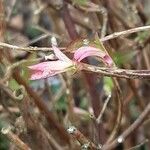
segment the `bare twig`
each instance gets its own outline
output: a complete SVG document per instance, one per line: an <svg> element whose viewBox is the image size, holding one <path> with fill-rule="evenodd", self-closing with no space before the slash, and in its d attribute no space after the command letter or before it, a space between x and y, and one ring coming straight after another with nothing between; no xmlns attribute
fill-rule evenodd
<svg viewBox="0 0 150 150"><path fill-rule="evenodd" d="M117 138L112 142L109 144L104 145L102 149L103 150L110 150L116 147L118 144L123 143L126 138L131 134L139 127L143 124L144 121L150 113L150 104L149 102L147 106L141 114L132 125L131 125Z"/></svg>
<svg viewBox="0 0 150 150"><path fill-rule="evenodd" d="M64 78L66 82L65 81L66 85L66 89L67 101L68 115L69 119L71 122L72 123L76 122L75 121L75 116L73 110L75 104L74 103L74 99L72 91L72 80L68 78L70 77L69 74L66 73L66 76Z"/></svg>
<svg viewBox="0 0 150 150"><path fill-rule="evenodd" d="M43 34L33 39L28 42L23 44L22 46L26 46L25 47L35 43L42 40L47 38L52 36L49 34Z"/></svg>
<svg viewBox="0 0 150 150"><path fill-rule="evenodd" d="M148 142L150 141L147 139L144 140L139 144L135 146L125 150L137 150L139 148L143 145L147 143Z"/></svg>
<svg viewBox="0 0 150 150"><path fill-rule="evenodd" d="M11 49L14 50L25 51L30 52L41 51L45 52L52 51L52 48L50 47L22 47L18 46L5 43L1 42L0 43L0 47L5 48ZM114 33L104 37L100 39L102 42L106 42L105 41L113 39L118 37L121 36L133 33L142 31L150 29L150 26L141 26L143 27L139 27L123 31ZM59 47L61 50L65 50L65 48L63 47Z"/></svg>
<svg viewBox="0 0 150 150"><path fill-rule="evenodd" d="M3 79L2 80L3 83L7 81L7 79L8 81L11 76L15 68L26 63L38 62L43 59L41 58L36 58L38 59L26 60L26 59L15 63L11 65L8 67L7 67L5 75Z"/></svg>
<svg viewBox="0 0 150 150"><path fill-rule="evenodd" d="M8 107L8 110L12 113L19 113L20 112L18 108L19 107ZM0 107L0 112L4 111L4 108L1 104Z"/></svg>
<svg viewBox="0 0 150 150"><path fill-rule="evenodd" d="M116 90L116 96L117 94L116 102L117 110L116 121L112 131L109 137L106 142L106 143L110 143L115 137L119 129L121 122L123 110L122 109L123 106L122 101L123 101L122 94L119 84L116 78L111 78L113 79Z"/></svg>
<svg viewBox="0 0 150 150"><path fill-rule="evenodd" d="M103 16L103 23L101 31L101 38L104 38L106 34L107 25L108 19L108 14L106 9L104 9L106 8L101 6L101 12Z"/></svg>
<svg viewBox="0 0 150 150"><path fill-rule="evenodd" d="M10 127L6 127L8 128L2 128L1 132L7 136L20 150L30 150L32 149L27 146L29 145L27 145L16 135L12 132Z"/></svg>
<svg viewBox="0 0 150 150"><path fill-rule="evenodd" d="M34 28L40 31L53 37L53 36L57 38L57 39L61 39L61 36L55 33L51 32L48 30L38 25L35 25Z"/></svg>
<svg viewBox="0 0 150 150"><path fill-rule="evenodd" d="M116 32L107 36L105 36L105 37L100 39L102 42L110 40L116 38L120 36L122 36L134 33L146 30L150 29L150 26L141 26L143 27L139 27L127 30L119 32Z"/></svg>
<svg viewBox="0 0 150 150"><path fill-rule="evenodd" d="M9 44L0 42L0 47L5 48L11 49L14 50L25 51L30 52L43 51L45 52L52 51L52 48L50 47L21 47L14 45ZM64 50L64 48L59 48L62 50Z"/></svg>
<svg viewBox="0 0 150 150"><path fill-rule="evenodd" d="M27 83L24 79L22 79L18 72L15 72L13 75L13 76L18 83L24 85L25 88L27 92L33 99L38 108L42 111L40 112L43 112L49 123L49 125L50 125L56 129L59 133L59 134L66 143L69 143L69 138L67 133L64 129L64 127L59 124L55 119L51 112L49 110L46 104L45 104L43 99L35 92L33 90Z"/></svg>
<svg viewBox="0 0 150 150"><path fill-rule="evenodd" d="M111 94L110 94L105 101L105 102L101 111L99 115L96 120L98 124L100 123L103 115L106 109L108 103L111 98Z"/></svg>
<svg viewBox="0 0 150 150"><path fill-rule="evenodd" d="M47 138L49 142L52 146L53 147L57 150L63 150L63 149L58 143L55 139L56 138L52 138L54 137L49 133L48 132L41 124L41 129Z"/></svg>
<svg viewBox="0 0 150 150"><path fill-rule="evenodd" d="M98 149L96 145L89 140L78 130L76 130L78 129L73 126L69 127L67 131L68 131L68 133L72 135L81 145L84 149L86 146L86 149L94 150Z"/></svg>
<svg viewBox="0 0 150 150"><path fill-rule="evenodd" d="M87 71L94 72L98 74L99 74L112 77L124 78L129 79L150 79L150 70L131 70L125 69L111 68L99 67L91 65L85 64L82 63L82 67L83 67L82 69Z"/></svg>
<svg viewBox="0 0 150 150"><path fill-rule="evenodd" d="M17 96L16 95L15 93L11 91L12 90L8 88L10 87L6 87L8 86L0 81L0 87L11 99L16 100L22 100L23 98L23 93Z"/></svg>

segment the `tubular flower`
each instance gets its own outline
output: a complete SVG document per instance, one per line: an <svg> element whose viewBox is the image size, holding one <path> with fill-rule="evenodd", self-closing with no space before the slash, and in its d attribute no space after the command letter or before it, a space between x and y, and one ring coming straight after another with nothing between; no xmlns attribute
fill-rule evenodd
<svg viewBox="0 0 150 150"><path fill-rule="evenodd" d="M109 67L113 65L113 61L109 55L97 48L89 46L83 46L76 50L74 54L74 61L71 60L56 47L54 46L52 46L55 55L58 59L59 60L55 60L43 62L38 64L27 67L30 69L31 73L31 78L29 79L34 80L41 79L50 77L55 75L69 70L73 70L78 68L80 67L80 70L82 70L81 66L78 64L75 62L79 62L81 61L85 58L91 56L95 56L100 57L103 62ZM46 56L47 58L49 57L47 56ZM78 65L80 66L76 66Z"/></svg>
<svg viewBox="0 0 150 150"><path fill-rule="evenodd" d="M99 49L94 47L88 46L83 46L81 47L75 51L74 56L74 60L75 60L79 62L83 60L85 58L91 56L95 56L100 57L103 62L108 66L112 66L113 65L113 61L110 56L103 51L102 51Z"/></svg>
<svg viewBox="0 0 150 150"><path fill-rule="evenodd" d="M59 60L51 61L44 62L34 65L27 67L30 69L31 73L31 78L29 79L34 80L41 79L51 77L49 76L53 76L55 75L66 71L69 70L73 69L75 65L74 65L73 61L69 59L66 55L61 52L57 47L53 46L52 48L53 48L55 55L58 59Z"/></svg>

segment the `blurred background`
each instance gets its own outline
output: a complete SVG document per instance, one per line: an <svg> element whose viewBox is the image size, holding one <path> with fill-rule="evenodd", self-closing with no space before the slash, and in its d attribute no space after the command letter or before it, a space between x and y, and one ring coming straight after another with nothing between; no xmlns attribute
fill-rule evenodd
<svg viewBox="0 0 150 150"><path fill-rule="evenodd" d="M150 80L139 80L117 79L115 83L113 78L83 71L63 73L49 78L33 81L28 80L30 75L27 66L43 61L44 56L51 54L51 51L34 51L30 51L35 47L46 47L51 48L51 37L57 38L58 47L62 48L64 53L70 58L72 58L72 52L84 44L83 39L87 39L91 41L95 40L95 34L97 33L100 39L112 33L150 24L150 0L53 0L0 0L0 97L0 130L2 129L0 136L0 150L32 149L33 150L73 150L100 149L102 145L115 139L129 127L139 116L148 104L150 95ZM107 51L114 61L117 67L127 69L144 70L150 70L150 30L144 31L113 39L103 43ZM142 123L125 141L120 143L115 149L122 150L127 149L150 150L150 114ZM87 63L99 66L105 66L96 59L92 57L85 60L85 63ZM107 102L107 106L98 124L97 119L103 107ZM119 112L119 107L122 114L119 127L115 128ZM118 95L119 92L116 86L117 81L122 93ZM122 100L121 108L118 99ZM98 148L91 148L93 144ZM28 46L27 50L21 49ZM5 46L3 43L11 44ZM87 144L92 143L89 147ZM14 47L19 45L19 48Z"/></svg>

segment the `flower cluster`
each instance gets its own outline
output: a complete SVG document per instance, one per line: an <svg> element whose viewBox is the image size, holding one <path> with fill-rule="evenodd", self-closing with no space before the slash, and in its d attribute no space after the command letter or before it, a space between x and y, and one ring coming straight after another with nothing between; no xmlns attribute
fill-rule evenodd
<svg viewBox="0 0 150 150"><path fill-rule="evenodd" d="M73 60L70 59L64 54L55 46L52 46L54 53L57 58L57 60L48 61L40 63L35 65L29 66L29 68L31 72L31 80L35 80L40 79L47 78L51 76L53 76L60 73L65 72L69 70L73 70L73 69L77 68L77 63L75 62L79 62L81 61L85 58L91 56L96 56L100 58L107 66L111 66L113 63L113 62L110 56L103 51L97 48L89 46L83 46L78 49L75 51Z"/></svg>

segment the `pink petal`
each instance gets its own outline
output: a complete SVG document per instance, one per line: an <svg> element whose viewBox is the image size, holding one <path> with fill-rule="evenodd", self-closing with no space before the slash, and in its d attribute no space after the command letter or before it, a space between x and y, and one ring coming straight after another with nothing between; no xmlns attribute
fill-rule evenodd
<svg viewBox="0 0 150 150"><path fill-rule="evenodd" d="M44 62L31 66L29 66L31 73L31 80L33 80L45 78L55 75L66 71L64 70L71 66L73 65L70 63L68 63L63 61L57 60L59 61L54 61Z"/></svg>
<svg viewBox="0 0 150 150"><path fill-rule="evenodd" d="M76 52L75 50L74 57L75 60L80 62L81 61L85 58L91 56L97 56L101 58L103 62L109 65L110 67L113 63L113 62L111 58L103 51L102 51L99 49L94 47L88 46L82 46L84 47L80 47Z"/></svg>
<svg viewBox="0 0 150 150"><path fill-rule="evenodd" d="M113 65L114 64L112 58L110 56L106 55L103 57L103 59L105 62L109 67Z"/></svg>
<svg viewBox="0 0 150 150"><path fill-rule="evenodd" d="M71 63L66 62L59 60L55 61L49 61L40 63L35 65L29 66L27 67L30 68L32 70L37 70L41 71L48 70L63 70L63 69L68 67L72 65Z"/></svg>
<svg viewBox="0 0 150 150"><path fill-rule="evenodd" d="M55 46L53 45L52 47L57 58L62 61L71 62L71 60L64 54Z"/></svg>
<svg viewBox="0 0 150 150"><path fill-rule="evenodd" d="M49 77L51 74L51 77L53 73L50 74L49 72L45 72L37 70L37 71L34 70L33 72L31 69L31 75L30 80L44 79L45 78Z"/></svg>

